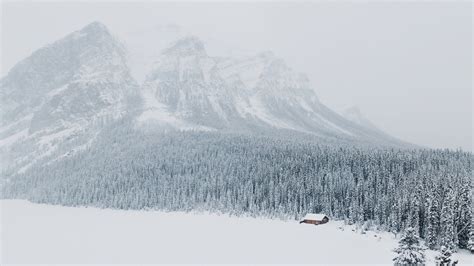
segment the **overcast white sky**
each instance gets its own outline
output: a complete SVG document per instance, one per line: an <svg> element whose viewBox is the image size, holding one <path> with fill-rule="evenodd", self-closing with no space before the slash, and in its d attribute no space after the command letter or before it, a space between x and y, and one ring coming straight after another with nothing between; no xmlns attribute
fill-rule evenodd
<svg viewBox="0 0 474 266"><path fill-rule="evenodd" d="M39 48L93 21L101 21L117 34L158 25L176 24L201 37L211 47L207 53L219 55L232 49L236 54L253 53L270 50L287 61L291 67L308 75L321 101L338 112L353 105L358 105L366 117L388 133L407 141L431 147L472 149L473 113L472 102L472 5L470 1L437 3L407 2L377 3L373 2L307 2L252 2L231 3L201 2L194 3L148 2L129 3L119 2L96 3L90 2L70 3L48 2L39 3L23 2L2 2L2 68L0 73L3 77L13 65Z"/></svg>

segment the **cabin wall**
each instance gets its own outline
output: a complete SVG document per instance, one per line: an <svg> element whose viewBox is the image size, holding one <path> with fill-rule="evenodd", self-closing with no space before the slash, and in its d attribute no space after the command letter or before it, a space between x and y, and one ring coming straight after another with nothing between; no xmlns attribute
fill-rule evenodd
<svg viewBox="0 0 474 266"><path fill-rule="evenodd" d="M323 224L327 223L329 220L328 218L324 218L324 219L320 221L316 220L303 220L303 223L312 224L316 225Z"/></svg>

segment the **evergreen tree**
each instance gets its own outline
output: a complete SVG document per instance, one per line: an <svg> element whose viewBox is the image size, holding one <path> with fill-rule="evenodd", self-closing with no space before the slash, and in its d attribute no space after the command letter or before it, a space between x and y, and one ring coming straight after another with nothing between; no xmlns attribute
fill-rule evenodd
<svg viewBox="0 0 474 266"><path fill-rule="evenodd" d="M469 240L467 248L468 248L468 251L469 249L471 253L474 253L474 237L471 236Z"/></svg>
<svg viewBox="0 0 474 266"><path fill-rule="evenodd" d="M412 227L408 227L405 232L404 236L400 239L399 243L399 247L394 250L398 254L393 260L395 265L417 265L424 264L425 262L424 248L421 246L419 238L416 234L416 230Z"/></svg>
<svg viewBox="0 0 474 266"><path fill-rule="evenodd" d="M471 226L470 227L469 238L467 246L467 249L470 250L471 253L474 253L474 216L472 216Z"/></svg>
<svg viewBox="0 0 474 266"><path fill-rule="evenodd" d="M426 236L426 242L428 246L430 249L434 249L437 247L438 233L439 223L439 219L438 202L436 198L437 197L433 197L429 200L428 215L428 222Z"/></svg>
<svg viewBox="0 0 474 266"><path fill-rule="evenodd" d="M457 209L457 214L458 214L456 218L457 222L457 231L459 235L459 248L467 248L468 243L469 239L469 233L464 232L469 232L472 225L472 209L471 182L471 178L466 178L467 182L463 182L460 186L460 194L458 198L459 202ZM465 173L466 176L469 176L469 173Z"/></svg>
<svg viewBox="0 0 474 266"><path fill-rule="evenodd" d="M441 266L453 266L457 264L458 262L457 260L453 261L451 259L452 251L448 248L444 246L441 246L440 253L439 255L435 257L435 259L436 265Z"/></svg>
<svg viewBox="0 0 474 266"><path fill-rule="evenodd" d="M455 238L456 240L455 234L456 234L455 230L454 221L454 190L450 187L447 192L445 198L441 212L441 223L440 221L441 232L440 245L445 247L453 251L456 247Z"/></svg>

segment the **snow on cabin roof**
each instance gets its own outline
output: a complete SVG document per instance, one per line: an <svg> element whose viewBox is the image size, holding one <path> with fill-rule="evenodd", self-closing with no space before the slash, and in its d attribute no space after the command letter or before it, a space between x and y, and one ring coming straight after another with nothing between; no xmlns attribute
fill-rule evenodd
<svg viewBox="0 0 474 266"><path fill-rule="evenodd" d="M303 220L315 220L319 221L323 220L324 217L327 217L327 215L323 214L319 214L309 213L304 216Z"/></svg>

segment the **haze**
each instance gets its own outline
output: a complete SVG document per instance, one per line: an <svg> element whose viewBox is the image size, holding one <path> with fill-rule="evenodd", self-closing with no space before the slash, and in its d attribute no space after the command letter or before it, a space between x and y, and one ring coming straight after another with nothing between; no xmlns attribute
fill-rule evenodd
<svg viewBox="0 0 474 266"><path fill-rule="evenodd" d="M111 32L123 37L132 32L160 25L176 24L204 40L210 55L245 55L270 50L287 61L295 69L308 75L321 101L340 113L346 108L357 104L369 120L388 133L403 140L425 146L439 148L459 148L472 151L473 112L472 105L472 6L471 2L441 3L404 2L392 3L267 2L253 3L248 2L234 3L193 2L99 3L86 2L76 3L54 3L2 2L2 65L1 74L2 78L19 61L38 49L93 21L100 21L107 25ZM148 36L152 39L161 36Z"/></svg>

